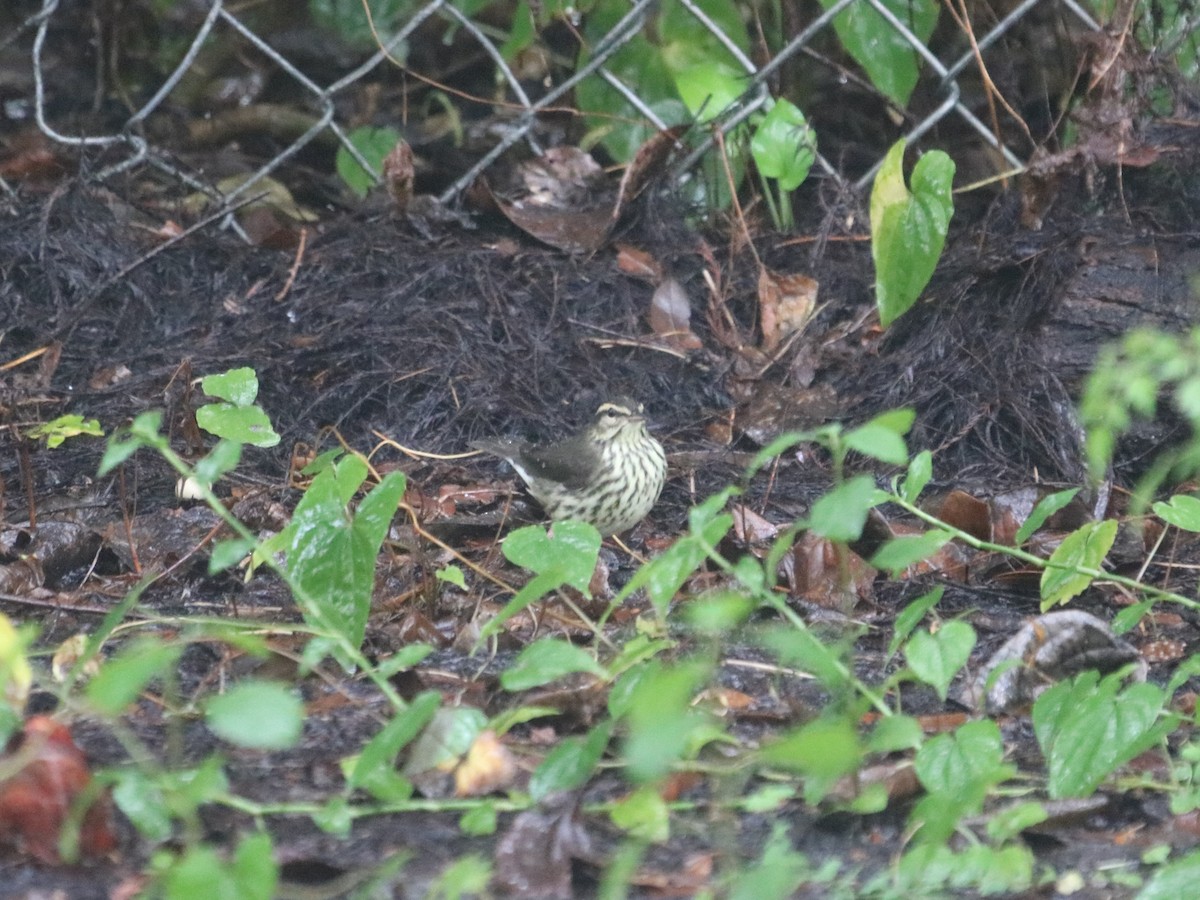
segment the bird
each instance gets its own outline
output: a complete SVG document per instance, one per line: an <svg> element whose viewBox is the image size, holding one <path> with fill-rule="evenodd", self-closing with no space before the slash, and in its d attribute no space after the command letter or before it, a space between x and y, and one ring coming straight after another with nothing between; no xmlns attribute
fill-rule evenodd
<svg viewBox="0 0 1200 900"><path fill-rule="evenodd" d="M477 441L471 446L509 461L553 522L569 519L585 521L607 536L627 531L643 519L657 502L665 481L667 465L663 446L647 432L643 405L623 396L600 403L589 426L563 441L542 446L513 440Z"/></svg>

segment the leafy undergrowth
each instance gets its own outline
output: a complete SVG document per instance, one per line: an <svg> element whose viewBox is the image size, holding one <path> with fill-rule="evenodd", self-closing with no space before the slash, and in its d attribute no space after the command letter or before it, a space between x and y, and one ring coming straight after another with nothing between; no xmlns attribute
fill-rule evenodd
<svg viewBox="0 0 1200 900"><path fill-rule="evenodd" d="M685 531L626 575L593 527L572 522L515 529L500 544L452 549L421 531L422 551L396 539L406 487L403 473L378 474L362 455L337 452L316 458L299 474L304 496L277 528L254 532L213 491L249 446L278 440L259 406L253 372L244 369L202 382L215 401L197 416L220 441L193 467L173 452L154 412L111 439L100 474L116 471L138 452L156 453L178 472L181 492L205 503L200 546L209 571L186 590L217 592L235 572L279 605L214 617L163 612L162 590L175 584L167 557L140 561L145 573L94 626L55 647L0 618L5 733L16 735L1 773L0 814L8 841L43 864L109 858L122 845L124 881L154 895L274 897L283 878L365 896L399 881L442 897L507 890L521 896L648 893L758 897L1022 892L1040 885L1177 897L1200 859L1171 851L1171 825L1109 868L1057 867L1034 849L1082 815L1120 817L1103 797L1162 797L1162 818L1182 831L1198 807L1193 695L1182 693L1197 661L1160 637L1154 659L1178 663L1168 678L1144 680L1150 644L1136 650L1121 634L1170 627L1172 606L1190 615L1195 599L1117 573L1109 551L1132 519L1091 521L1067 534L1055 525L1078 491L1051 492L1015 517L996 514L986 529L952 503L923 500L932 467L928 451L910 457L904 439L914 416L901 409L849 430L836 426L782 436L756 456L742 482L696 505ZM1043 610L983 662L970 611L948 607L945 589L975 570L1038 577ZM833 483L802 520L775 527L739 500L756 479L781 476L797 454L827 458ZM801 833L808 823L854 822L872 848L855 858L829 856ZM1180 495L1139 520L1147 536L1200 531L1197 500ZM92 773L62 724L21 714L30 695L107 748L108 765ZM943 582L869 624L856 617L896 585L916 586L933 573ZM1086 594L1119 594L1129 601L1113 627L1080 609L1053 610ZM435 571L418 594L388 600L394 574L415 558ZM887 486L846 464L851 455L903 471ZM450 635L431 612L452 603L460 610Z"/></svg>

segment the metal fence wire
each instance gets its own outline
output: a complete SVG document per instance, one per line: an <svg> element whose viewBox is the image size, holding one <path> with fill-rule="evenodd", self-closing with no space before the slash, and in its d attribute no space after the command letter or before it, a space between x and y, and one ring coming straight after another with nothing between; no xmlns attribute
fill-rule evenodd
<svg viewBox="0 0 1200 900"><path fill-rule="evenodd" d="M21 31L34 30L31 61L35 91L33 113L39 130L56 143L81 150L103 149L106 167L92 174L99 181L144 165L159 169L189 186L215 195L215 188L177 164L168 148L155 145L142 125L166 103L208 42L226 40L230 29L308 96L316 114L311 126L223 196L230 204L250 194L255 185L327 131L365 168L372 169L348 136L349 127L337 115L337 98L382 66L390 66L418 29L435 17L473 40L492 61L515 111L490 147L439 196L442 201L452 201L511 146L523 141L540 152L535 125L546 111L572 103L572 92L589 79L601 79L620 94L652 127L668 127L653 104L609 65L614 55L649 28L660 0L634 0L570 74L532 98L504 53L496 29L486 29L451 0L437 0L415 7L401 22L377 23L377 50L335 80L321 84L268 38L259 34L224 0L212 0L180 61L118 130L101 135L73 133L48 115L47 84L55 77L47 44L57 19L70 0L43 0L41 9L23 24ZM763 61L754 61L696 0L673 0L730 53L744 71L743 95L708 122L700 140L679 169L686 172L721 134L726 135L771 102L770 81L789 62L803 58L805 65L821 65L824 58L813 49L821 41L828 45L836 16L855 4L871 6L920 61L924 80L935 79L934 102L918 115L905 114L903 136L911 142L919 140L947 118L955 116L1015 169L1026 161L1017 149L1006 144L995 127L981 120L979 99L967 103L965 83L989 49L1036 11L1051 11L1083 29L1098 30L1100 26L1076 0L1023 0L1001 15L989 9L986 30L976 21L971 22L971 40L957 40L954 58L941 58L914 33L898 10L898 0L823 0L828 6L802 5L813 14L785 44ZM874 166L855 176L856 186L867 184L883 156L882 150ZM817 165L831 177L839 172L833 161L818 154ZM361 7L350 5L347 10L363 15Z"/></svg>

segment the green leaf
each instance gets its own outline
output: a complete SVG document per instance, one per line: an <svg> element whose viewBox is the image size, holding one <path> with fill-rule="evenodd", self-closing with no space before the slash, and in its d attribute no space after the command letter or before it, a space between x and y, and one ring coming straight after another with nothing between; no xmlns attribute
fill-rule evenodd
<svg viewBox="0 0 1200 900"><path fill-rule="evenodd" d="M347 780L348 785L351 789L366 786L381 769L392 770L400 750L411 742L431 720L439 707L441 698L437 691L427 691L414 698L406 709L395 716L368 742L359 755Z"/></svg>
<svg viewBox="0 0 1200 900"><path fill-rule="evenodd" d="M530 777L529 792L533 801L539 801L556 792L573 790L585 784L593 775L610 740L613 728L612 720L606 720L591 729L585 737L569 737L558 742Z"/></svg>
<svg viewBox="0 0 1200 900"><path fill-rule="evenodd" d="M989 719L965 723L952 734L938 735L924 744L918 752L914 762L918 776L926 790L939 794L973 793L982 798L984 791L979 790L980 785L990 786L1011 777L1012 769L1003 764L1004 750L998 726Z"/></svg>
<svg viewBox="0 0 1200 900"><path fill-rule="evenodd" d="M231 874L213 848L198 844L187 848L180 859L172 865L164 880L164 895L167 900L186 900L197 897L226 898L230 900L238 896L237 886Z"/></svg>
<svg viewBox="0 0 1200 900"><path fill-rule="evenodd" d="M1015 536L1014 545L1019 546L1029 539L1052 515L1067 506L1079 492L1079 488L1074 488L1047 495L1038 502Z"/></svg>
<svg viewBox="0 0 1200 900"><path fill-rule="evenodd" d="M989 837L998 843L1006 842L1015 838L1022 832L1047 820L1048 814L1044 805L1038 802L1026 801L997 811L991 815L987 823L987 832Z"/></svg>
<svg viewBox="0 0 1200 900"><path fill-rule="evenodd" d="M929 610L938 604L944 593L944 586L939 585L920 597L911 602L896 618L893 630L893 636L888 648L888 656L891 657Z"/></svg>
<svg viewBox="0 0 1200 900"><path fill-rule="evenodd" d="M157 780L147 777L146 773L134 768L125 768L117 771L112 796L116 805L133 824L141 836L154 843L159 843L172 835L172 823L164 795Z"/></svg>
<svg viewBox="0 0 1200 900"><path fill-rule="evenodd" d="M104 435L97 419L85 419L79 414L67 414L58 417L52 421L35 426L26 431L26 436L34 440L45 438L49 449L55 449L70 438L82 435L97 437Z"/></svg>
<svg viewBox="0 0 1200 900"><path fill-rule="evenodd" d="M331 834L338 838L347 839L350 833L350 828L354 823L354 816L348 800L339 793L337 797L330 797L321 808L312 814L312 823L327 834Z"/></svg>
<svg viewBox="0 0 1200 900"><path fill-rule="evenodd" d="M888 753L907 750L917 750L924 742L924 734L920 722L911 716L897 714L881 718L872 730L866 742L866 751L873 753Z"/></svg>
<svg viewBox="0 0 1200 900"><path fill-rule="evenodd" d="M874 181L870 203L872 251L876 272L876 299L882 326L887 327L914 304L931 277L943 248L953 208L951 189L955 168L949 157L940 151L932 151L924 155L913 168L911 194L905 184L903 174L904 141L898 141L889 151Z"/></svg>
<svg viewBox="0 0 1200 900"><path fill-rule="evenodd" d="M860 537L870 509L874 506L877 494L873 478L867 475L857 475L830 491L815 502L810 515L810 527L813 532L830 540L844 543L855 540Z"/></svg>
<svg viewBox="0 0 1200 900"><path fill-rule="evenodd" d="M177 770L159 774L158 783L168 798L167 803L169 809L193 811L202 805L210 803L229 791L229 784L223 770L221 758L214 754L206 758L196 767L192 769Z"/></svg>
<svg viewBox="0 0 1200 900"><path fill-rule="evenodd" d="M235 469L240 461L242 443L233 440L222 438L207 455L198 461L193 472L193 477L202 484L210 487L225 474Z"/></svg>
<svg viewBox="0 0 1200 900"><path fill-rule="evenodd" d="M676 644L673 640L665 639L657 639L645 634L639 634L621 644L618 654L608 661L607 666L610 675L615 677L664 652L674 649Z"/></svg>
<svg viewBox="0 0 1200 900"><path fill-rule="evenodd" d="M514 692L539 686L577 672L587 672L601 679L607 679L608 675L604 668L597 662L591 653L571 643L555 638L544 638L526 647L510 667L500 675L500 684L506 690Z"/></svg>
<svg viewBox="0 0 1200 900"><path fill-rule="evenodd" d="M599 532L589 524L575 521L563 521L555 524L550 532L540 526L530 526L511 532L501 545L505 558L511 563L539 574L554 574L559 580L559 585L568 585L586 594L593 574L601 543Z"/></svg>
<svg viewBox="0 0 1200 900"><path fill-rule="evenodd" d="M1013 845L997 848L984 844L973 844L957 852L944 845L932 843L917 843L902 856L889 885L894 896L943 896L947 887L955 889L954 894L989 895L1023 895L1031 889L1034 876L1034 860L1032 852L1025 845Z"/></svg>
<svg viewBox="0 0 1200 900"><path fill-rule="evenodd" d="M488 896L488 889L492 874L491 863L481 855L470 854L458 858L445 867L438 878L432 882L424 896L438 900L459 900L466 897Z"/></svg>
<svg viewBox="0 0 1200 900"><path fill-rule="evenodd" d="M848 447L862 454L879 460L887 464L900 466L908 464L908 452L902 436L910 430L915 418L915 411L911 409L899 409L889 411L845 433L842 440Z"/></svg>
<svg viewBox="0 0 1200 900"><path fill-rule="evenodd" d="M354 819L349 803L345 797L338 795L330 798L323 807L311 814L312 821L319 828L327 833L343 839L349 836Z"/></svg>
<svg viewBox="0 0 1200 900"><path fill-rule="evenodd" d="M1200 498L1190 495L1174 495L1166 502L1155 502L1152 508L1157 516L1164 521L1181 529L1193 532L1200 532Z"/></svg>
<svg viewBox="0 0 1200 900"><path fill-rule="evenodd" d="M421 735L411 746L408 757L402 770L405 776L412 777L435 769L442 765L456 761L466 754L477 737L487 726L487 719L480 710L468 707L442 707L437 710Z"/></svg>
<svg viewBox="0 0 1200 900"><path fill-rule="evenodd" d="M690 627L707 636L718 637L728 634L741 626L755 610L757 605L753 599L738 591L720 591L705 594L694 602L687 604L683 611L686 621Z"/></svg>
<svg viewBox="0 0 1200 900"><path fill-rule="evenodd" d="M839 645L827 643L808 630L783 629L776 627L762 630L760 640L763 646L784 664L812 673L829 692L835 695L843 693L849 686L849 674L843 659L848 653L849 636Z"/></svg>
<svg viewBox="0 0 1200 900"><path fill-rule="evenodd" d="M206 395L236 406L248 406L254 403L258 395L259 383L254 368L244 367L201 378L201 387Z"/></svg>
<svg viewBox="0 0 1200 900"><path fill-rule="evenodd" d="M976 634L969 624L958 621L946 622L936 633L918 631L912 636L905 649L906 659L910 668L918 679L935 688L941 700L945 701L950 683L959 670L964 666L976 641Z"/></svg>
<svg viewBox="0 0 1200 900"><path fill-rule="evenodd" d="M811 884L818 882L806 857L793 849L787 826L783 821L776 821L762 851L761 858L743 872L738 873L728 896L730 900L770 900L794 896L807 879Z"/></svg>
<svg viewBox="0 0 1200 900"><path fill-rule="evenodd" d="M347 136L348 140L362 155L371 168L368 172L344 146L339 146L335 160L336 172L359 198L365 197L380 176L383 160L403 137L395 128L386 127L362 126L351 131Z"/></svg>
<svg viewBox="0 0 1200 900"><path fill-rule="evenodd" d="M1191 895L1200 879L1200 851L1194 851L1160 868L1150 879L1135 900L1174 900Z"/></svg>
<svg viewBox="0 0 1200 900"><path fill-rule="evenodd" d="M377 672L385 678L389 678L398 673L417 665L434 651L434 647L427 643L407 644L390 657L380 661L377 667Z"/></svg>
<svg viewBox="0 0 1200 900"><path fill-rule="evenodd" d="M209 560L208 569L208 574L214 575L236 565L254 549L255 543L252 539L238 538L217 541L213 546Z"/></svg>
<svg viewBox="0 0 1200 900"><path fill-rule="evenodd" d="M97 712L112 717L118 716L135 700L151 681L161 677L174 668L181 653L181 646L164 643L155 637L144 637L134 641L105 663L87 685L85 694L89 703Z"/></svg>
<svg viewBox="0 0 1200 900"><path fill-rule="evenodd" d="M277 445L280 441L280 437L274 430L267 415L259 406L239 406L227 403L215 403L203 406L196 410L197 424L206 431L219 437L243 444L267 448Z"/></svg>
<svg viewBox="0 0 1200 900"><path fill-rule="evenodd" d="M801 773L805 776L804 793L806 802L813 804L820 802L840 777L856 771L862 760L863 752L856 724L848 715L828 715L802 726L781 739L767 745L762 752L763 761L769 765Z"/></svg>
<svg viewBox="0 0 1200 900"><path fill-rule="evenodd" d="M765 784L743 797L739 805L741 809L749 813L766 814L780 811L797 797L796 787L786 784Z"/></svg>
<svg viewBox="0 0 1200 900"><path fill-rule="evenodd" d="M1036 736L1047 762L1049 794L1053 798L1089 796L1115 769L1156 744L1174 728L1178 717L1164 713L1165 694L1160 687L1146 683L1136 683L1125 686L1123 672L1116 672L1101 679L1095 670L1084 672L1071 681L1060 682L1047 690L1033 703L1032 716Z"/></svg>
<svg viewBox="0 0 1200 900"><path fill-rule="evenodd" d="M930 794L917 803L912 819L922 826L917 835L921 841L940 844L952 834L963 816L978 813L989 789L1014 776L1016 770L1003 762L1003 747L998 726L990 720L967 722L953 734L939 735L928 741L918 751L913 764L919 779Z"/></svg>
<svg viewBox="0 0 1200 900"><path fill-rule="evenodd" d="M459 828L462 833L469 836L489 836L495 834L498 824L498 814L495 803L489 802L484 802L463 814L459 820Z"/></svg>
<svg viewBox="0 0 1200 900"><path fill-rule="evenodd" d="M209 728L222 739L247 748L274 750L291 748L298 741L304 721L304 705L289 686L279 683L255 680L247 680L236 685L224 694L215 697L207 703L206 720Z"/></svg>
<svg viewBox="0 0 1200 900"><path fill-rule="evenodd" d="M778 99L756 128L751 143L751 152L760 174L767 178L776 180L782 190L791 191L797 188L807 176L816 158L816 135L800 109L786 99Z"/></svg>
<svg viewBox="0 0 1200 900"><path fill-rule="evenodd" d="M556 718L562 716L562 711L558 706L539 705L511 707L490 718L489 727L497 736L502 736L516 726L522 724L542 718Z"/></svg>
<svg viewBox="0 0 1200 900"><path fill-rule="evenodd" d="M667 69L672 75L678 96L682 98L692 115L702 122L710 121L739 99L747 86L748 74L729 50L711 31L677 0L666 0L660 7L659 33L661 37L660 53ZM746 29L737 6L730 0L704 0L700 7L729 40L745 51L749 45Z"/></svg>
<svg viewBox="0 0 1200 900"><path fill-rule="evenodd" d="M646 664L641 678L637 679L628 698L628 710L625 717L628 729L624 750L629 778L639 783L655 780L668 772L675 761L682 758L694 732L706 723L707 717L692 706L693 695L710 671L709 665L694 660L675 662L669 668L656 658Z"/></svg>
<svg viewBox="0 0 1200 900"><path fill-rule="evenodd" d="M501 629L504 623L537 601L561 587L562 582L557 573L550 572L536 575L525 584L505 605L502 610L482 627L476 645L478 646Z"/></svg>
<svg viewBox="0 0 1200 900"><path fill-rule="evenodd" d="M573 587L590 597L589 587L599 553L601 539L598 531L590 524L569 520L555 523L551 532L540 526L530 526L513 531L503 542L502 551L509 562L538 573L481 629L477 645L498 631L504 623L541 598L565 585Z"/></svg>
<svg viewBox="0 0 1200 900"><path fill-rule="evenodd" d="M279 873L278 867L273 858L273 849L271 837L266 831L260 831L246 837L239 843L232 860L231 871L238 892L237 896L246 900L271 900L277 895L275 891Z"/></svg>
<svg viewBox="0 0 1200 900"><path fill-rule="evenodd" d="M415 10L415 0L367 0L372 15L369 21L365 13L363 0L307 0L307 6L313 22L321 32L334 35L352 47L362 51L375 50L377 40L370 27L373 21L380 38L386 40L390 35L390 30L399 22L411 16ZM401 52L393 50L393 56Z"/></svg>
<svg viewBox="0 0 1200 900"><path fill-rule="evenodd" d="M936 554L942 547L953 539L953 535L945 531L933 530L919 535L903 536L889 540L871 557L870 564L878 569L890 571L894 576L911 566Z"/></svg>
<svg viewBox="0 0 1200 900"><path fill-rule="evenodd" d="M747 74L732 65L713 60L707 60L684 66L673 71L677 91L691 113L700 124L711 121L740 98L745 89Z"/></svg>
<svg viewBox="0 0 1200 900"><path fill-rule="evenodd" d="M404 473L391 472L360 502L357 515L351 519L345 506L366 477L366 464L356 456L348 456L315 477L296 508L286 543L286 565L290 577L299 586L298 596L305 619L318 628L336 630L355 646L361 645L370 608L376 557L404 490Z"/></svg>
<svg viewBox="0 0 1200 900"><path fill-rule="evenodd" d="M906 105L919 76L919 57L914 48L894 26L868 3L853 3L834 17L834 29L846 50L865 71L876 88L902 108ZM918 41L926 45L937 22L940 6L933 0L882 0L882 5L908 26ZM836 0L820 0L826 11L835 5Z"/></svg>
<svg viewBox="0 0 1200 900"><path fill-rule="evenodd" d="M743 83L747 75L725 45L678 0L664 0L657 8L659 12L655 30L661 41L657 45L638 33L606 61L605 69L627 86L635 88L638 98L668 126L687 124L693 119L679 97L685 72L692 67L710 64L710 71L694 73L712 82L691 92L690 100L699 107L710 93L715 95L705 108L705 115L714 114ZM599 140L614 158L624 163L632 160L639 148L659 130L614 87L598 76L589 77L576 86L576 106L585 113L591 141ZM589 62L592 47L602 46L606 35L628 11L616 2L591 5L585 18L577 70ZM730 41L746 52L751 45L738 5L728 0L702 0L700 7Z"/></svg>
<svg viewBox="0 0 1200 900"><path fill-rule="evenodd" d="M435 576L438 580L443 581L456 587L463 591L467 590L465 579L461 568L455 565L448 565L435 572Z"/></svg>
<svg viewBox="0 0 1200 900"><path fill-rule="evenodd" d="M689 512L690 530L665 551L638 570L614 600L615 605L643 587L660 618L666 616L671 601L684 583L708 557L709 548L717 545L733 525L733 517L722 511L733 490L727 489L709 498Z"/></svg>
<svg viewBox="0 0 1200 900"><path fill-rule="evenodd" d="M907 474L902 487L902 496L908 503L915 503L921 493L932 477L932 455L930 451L924 450L912 458L909 464Z"/></svg>
<svg viewBox="0 0 1200 900"><path fill-rule="evenodd" d="M153 447L167 446L160 432L162 417L162 411L152 410L136 417L127 430L118 432L111 437L98 468L98 475L103 477L127 460L139 449L146 446Z"/></svg>
<svg viewBox="0 0 1200 900"><path fill-rule="evenodd" d="M669 822L669 811L659 791L652 785L646 785L625 796L611 809L610 818L614 824L630 835L642 841L658 843L667 841L670 835Z"/></svg>
<svg viewBox="0 0 1200 900"><path fill-rule="evenodd" d="M1042 612L1057 604L1063 604L1084 591L1091 583L1094 577L1076 570L1081 568L1099 569L1112 546L1116 536L1118 524L1114 519L1086 524L1065 538L1051 556L1041 578Z"/></svg>
<svg viewBox="0 0 1200 900"><path fill-rule="evenodd" d="M819 442L826 432L818 430L788 432L778 436L757 452L747 467L746 474L747 479L751 478L765 466L798 444L812 442ZM832 426L840 435L840 426Z"/></svg>

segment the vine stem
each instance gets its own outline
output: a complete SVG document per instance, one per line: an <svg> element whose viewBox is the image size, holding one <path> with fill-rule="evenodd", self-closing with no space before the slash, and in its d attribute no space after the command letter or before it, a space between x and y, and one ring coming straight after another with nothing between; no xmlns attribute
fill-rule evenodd
<svg viewBox="0 0 1200 900"><path fill-rule="evenodd" d="M1075 572L1093 579L1114 583L1151 598L1177 603L1193 610L1200 609L1200 602L1177 593L1163 590L1127 577L1090 567L1067 565L1042 558L1019 548L998 544L980 539L941 520L892 491L888 496L889 501L930 525L951 535L974 549L1002 554L1029 564L1040 569L1055 569Z"/></svg>

